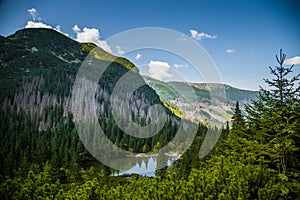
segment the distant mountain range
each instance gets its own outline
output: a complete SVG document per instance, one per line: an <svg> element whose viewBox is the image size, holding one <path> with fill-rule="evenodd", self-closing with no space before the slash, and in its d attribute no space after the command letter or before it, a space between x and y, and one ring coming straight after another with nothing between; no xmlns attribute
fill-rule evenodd
<svg viewBox="0 0 300 200"><path fill-rule="evenodd" d="M258 93L257 91L252 91L235 88L225 84L213 83L200 83L178 82L174 81L170 82L165 82L154 79L144 75L145 82L154 89L163 101L169 102L169 106L173 111L173 112L182 117L185 117L192 120L206 122L216 124L223 124L224 120L230 121L236 102L239 101L243 109L243 105L249 103L257 97ZM224 92L225 94L219 96L215 94Z"/></svg>

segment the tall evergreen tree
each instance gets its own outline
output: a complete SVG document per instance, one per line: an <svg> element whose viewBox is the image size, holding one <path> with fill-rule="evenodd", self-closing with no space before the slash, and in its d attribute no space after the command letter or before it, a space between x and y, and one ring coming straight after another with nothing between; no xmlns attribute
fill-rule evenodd
<svg viewBox="0 0 300 200"><path fill-rule="evenodd" d="M232 117L232 130L240 130L245 128L245 120L239 107L239 102L236 102L236 105L233 116Z"/></svg>
<svg viewBox="0 0 300 200"><path fill-rule="evenodd" d="M253 101L251 105L246 105L247 121L252 132L260 142L262 144L267 144L270 148L270 153L274 156L275 164L280 173L287 174L288 167L295 168L299 167L299 147L299 132L300 134L299 125L299 106L300 102L299 97L300 91L300 87L295 85L299 83L299 74L295 76L291 76L293 65L290 67L285 67L284 63L286 56L281 49L278 57L276 54L276 59L279 65L273 68L269 67L274 78L270 80L268 79L264 79L271 89L269 90L261 88L258 100Z"/></svg>

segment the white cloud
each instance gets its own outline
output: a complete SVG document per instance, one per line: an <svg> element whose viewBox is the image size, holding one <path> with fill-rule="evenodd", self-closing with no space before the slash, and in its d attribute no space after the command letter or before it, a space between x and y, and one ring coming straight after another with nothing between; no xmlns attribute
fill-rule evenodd
<svg viewBox="0 0 300 200"><path fill-rule="evenodd" d="M289 65L294 65L292 64L296 65L300 64L300 56L296 56L285 60L284 64Z"/></svg>
<svg viewBox="0 0 300 200"><path fill-rule="evenodd" d="M126 53L125 52L124 49L120 46L116 45L118 55L122 55Z"/></svg>
<svg viewBox="0 0 300 200"><path fill-rule="evenodd" d="M54 29L49 25L45 24L41 22L28 21L26 26L24 27L27 28L43 28Z"/></svg>
<svg viewBox="0 0 300 200"><path fill-rule="evenodd" d="M139 60L142 56L142 55L138 53L135 58L137 59L135 60Z"/></svg>
<svg viewBox="0 0 300 200"><path fill-rule="evenodd" d="M60 32L61 30L61 26L59 25L57 25L54 29Z"/></svg>
<svg viewBox="0 0 300 200"><path fill-rule="evenodd" d="M38 16L37 10L34 8L30 8L32 9L28 9L27 12L31 15L33 20L36 21L36 17Z"/></svg>
<svg viewBox="0 0 300 200"><path fill-rule="evenodd" d="M42 22L40 22L28 21L26 25L25 24L25 28L46 28L56 30L56 31L61 33L69 37L69 35L68 34L61 31L61 27L62 26L58 25L54 28L52 26L45 24Z"/></svg>
<svg viewBox="0 0 300 200"><path fill-rule="evenodd" d="M74 27L72 29L75 33L80 32L80 27L79 29L78 25L74 25Z"/></svg>
<svg viewBox="0 0 300 200"><path fill-rule="evenodd" d="M149 64L148 65L148 72L149 76L155 79L161 80L161 81L165 79L169 79L173 77L170 70L170 66L167 62L157 61L151 60Z"/></svg>
<svg viewBox="0 0 300 200"><path fill-rule="evenodd" d="M192 38L197 39L195 40L208 39L214 39L218 37L214 35L210 35L208 34L203 32L199 33L198 31L194 30L190 30L190 31Z"/></svg>
<svg viewBox="0 0 300 200"><path fill-rule="evenodd" d="M54 28L51 26L47 24L43 23L39 17L37 19L38 14L36 9L34 8L30 8L32 9L28 9L27 12L32 16L33 20L34 21L28 21L26 25L25 24L25 28L46 28L56 30L56 31L61 33L69 37L69 35L68 34L61 31L61 27L62 26L58 25ZM40 21L38 23L36 20L36 19Z"/></svg>
<svg viewBox="0 0 300 200"><path fill-rule="evenodd" d="M53 29L67 36L68 38L69 36L70 35L61 31L61 27L62 26L58 25Z"/></svg>
<svg viewBox="0 0 300 200"><path fill-rule="evenodd" d="M188 37L186 35L182 35L176 40L180 42L184 42L188 41Z"/></svg>
<svg viewBox="0 0 300 200"><path fill-rule="evenodd" d="M236 51L237 50L232 49L228 49L224 52L228 53L232 53Z"/></svg>
<svg viewBox="0 0 300 200"><path fill-rule="evenodd" d="M80 42L89 42L93 43L97 45L106 51L110 53L112 52L111 48L107 43L106 41L102 40L101 39L99 30L95 28L89 28L85 27L81 32L81 29L77 26L79 25L75 25L73 28L73 30L76 34L76 40Z"/></svg>
<svg viewBox="0 0 300 200"><path fill-rule="evenodd" d="M187 68L188 66L188 64L174 64L173 66L176 68Z"/></svg>

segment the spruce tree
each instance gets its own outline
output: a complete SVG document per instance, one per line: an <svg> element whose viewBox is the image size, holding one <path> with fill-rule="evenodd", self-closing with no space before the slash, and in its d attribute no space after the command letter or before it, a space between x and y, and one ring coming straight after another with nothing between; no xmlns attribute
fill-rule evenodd
<svg viewBox="0 0 300 200"><path fill-rule="evenodd" d="M233 116L232 117L232 130L240 130L245 128L245 123L244 116L243 116L241 111L239 107L239 102L236 102L236 105Z"/></svg>
<svg viewBox="0 0 300 200"><path fill-rule="evenodd" d="M290 67L285 67L284 63L286 56L280 49L280 54L275 56L279 66L269 67L271 74L275 77L272 79L263 79L271 89L265 89L261 88L259 94L258 99L252 102L252 104L246 106L246 119L252 133L261 144L268 146L268 150L272 159L273 165L283 177L288 177L288 168L292 169L289 172L299 169L299 135L300 131L299 126L299 114L300 110L299 103L300 105L299 94L300 94L299 79L300 74L293 76L291 75L294 64Z"/></svg>

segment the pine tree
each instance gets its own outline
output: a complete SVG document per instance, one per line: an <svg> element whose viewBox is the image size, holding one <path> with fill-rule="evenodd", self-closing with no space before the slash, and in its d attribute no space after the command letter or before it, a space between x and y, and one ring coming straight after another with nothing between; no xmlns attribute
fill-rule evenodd
<svg viewBox="0 0 300 200"><path fill-rule="evenodd" d="M243 130L245 127L245 120L239 107L239 102L236 102L236 105L233 116L232 117L232 130Z"/></svg>
<svg viewBox="0 0 300 200"><path fill-rule="evenodd" d="M290 73L292 72L293 66L289 67L284 66L286 55L280 50L279 58L276 54L276 59L279 65L274 68L270 68L271 74L275 76L272 80L264 79L265 81L272 89L268 90L261 88L258 100L254 101L252 105L246 105L247 120L253 132L255 132L261 143L269 144L278 158L278 165L279 171L286 175L287 167L292 164L289 162L289 158L297 149L295 144L296 138L299 138L299 128L297 131L295 125L297 120L297 116L299 112L299 93L300 87L295 87L295 85L299 79L300 74L289 78Z"/></svg>

